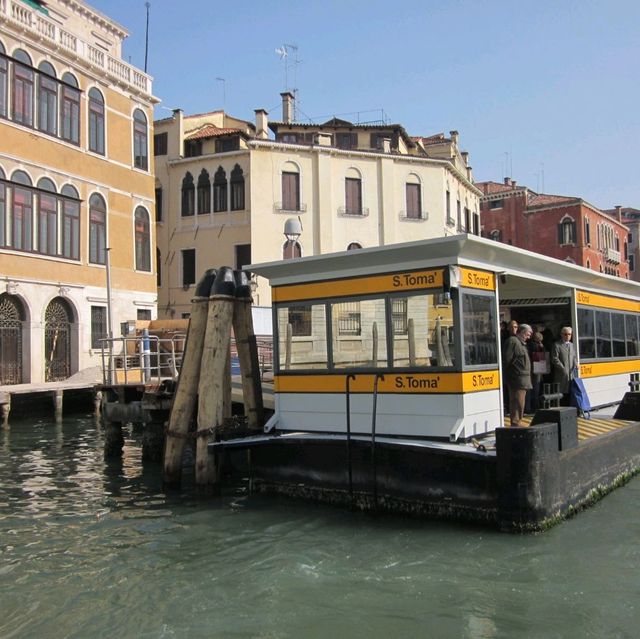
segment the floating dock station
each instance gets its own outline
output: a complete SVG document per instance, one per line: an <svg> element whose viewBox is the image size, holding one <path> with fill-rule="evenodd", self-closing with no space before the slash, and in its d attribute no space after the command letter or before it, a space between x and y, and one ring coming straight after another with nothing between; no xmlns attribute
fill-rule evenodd
<svg viewBox="0 0 640 639"><path fill-rule="evenodd" d="M640 367L640 284L469 235L449 237L250 266L251 271L270 280L273 300L275 411L260 434L212 441L208 447L213 456L249 451L251 488L366 508L482 522L503 529L530 530L540 529L584 506L636 473L640 466L640 415L636 381ZM535 413L527 427L511 428L504 414L499 321L509 319L547 327L557 339L561 326L572 325L579 358L579 372L594 408L621 405L614 418L585 420L575 408L554 406L554 393L545 395L545 408Z"/></svg>

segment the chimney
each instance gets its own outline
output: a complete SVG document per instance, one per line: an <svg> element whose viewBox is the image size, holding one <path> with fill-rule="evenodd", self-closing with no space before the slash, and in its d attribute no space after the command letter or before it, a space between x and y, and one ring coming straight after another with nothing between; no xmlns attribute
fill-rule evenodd
<svg viewBox="0 0 640 639"><path fill-rule="evenodd" d="M509 186L510 186L511 182L511 179L509 177L505 177L504 180L504 185Z"/></svg>
<svg viewBox="0 0 640 639"><path fill-rule="evenodd" d="M516 189L516 181L512 179L511 180L511 184L512 188Z"/></svg>
<svg viewBox="0 0 640 639"><path fill-rule="evenodd" d="M259 139L268 139L268 112L264 109L256 109L255 111L256 133L256 137Z"/></svg>
<svg viewBox="0 0 640 639"><path fill-rule="evenodd" d="M450 136L453 143L453 144L457 145L458 143L458 138L459 134L458 131L454 130L453 130L451 131L450 132Z"/></svg>
<svg viewBox="0 0 640 639"><path fill-rule="evenodd" d="M314 135L314 144L320 146L324 146L329 147L332 143L332 139L330 134L322 133L318 133Z"/></svg>
<svg viewBox="0 0 640 639"><path fill-rule="evenodd" d="M622 222L622 206L620 205L616 205L615 207L616 213L616 217L619 222Z"/></svg>
<svg viewBox="0 0 640 639"><path fill-rule="evenodd" d="M282 119L283 123L288 124L293 122L294 95L290 92L287 91L280 94L282 98Z"/></svg>
<svg viewBox="0 0 640 639"><path fill-rule="evenodd" d="M184 117L183 110L179 108L175 108L173 111L173 119L177 126L177 136L173 137L169 144L172 147L168 149L170 156L174 157L183 156L184 124ZM177 148L173 147L177 142Z"/></svg>
<svg viewBox="0 0 640 639"><path fill-rule="evenodd" d="M465 151L464 151L461 153L465 166L468 167L469 153Z"/></svg>

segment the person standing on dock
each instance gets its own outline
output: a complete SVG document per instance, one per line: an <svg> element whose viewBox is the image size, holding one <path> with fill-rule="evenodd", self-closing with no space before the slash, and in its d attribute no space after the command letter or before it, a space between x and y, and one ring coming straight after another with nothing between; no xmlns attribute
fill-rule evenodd
<svg viewBox="0 0 640 639"><path fill-rule="evenodd" d="M577 368L577 356L575 346L571 340L572 336L572 327L566 326L561 329L561 339L554 343L551 354L551 360L553 371L553 383L559 385L559 391L564 395L560 403L564 406L569 406L569 392L572 379Z"/></svg>
<svg viewBox="0 0 640 639"><path fill-rule="evenodd" d="M503 373L509 396L509 413L512 427L518 427L524 414L526 393L532 388L530 359L527 347L527 343L533 332L530 325L522 323L518 327L516 334L509 337L505 343L503 354Z"/></svg>

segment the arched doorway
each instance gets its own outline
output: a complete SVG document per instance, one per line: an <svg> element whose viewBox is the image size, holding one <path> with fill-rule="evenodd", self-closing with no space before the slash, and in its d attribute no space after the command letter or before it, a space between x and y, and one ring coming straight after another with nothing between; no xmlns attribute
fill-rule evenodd
<svg viewBox="0 0 640 639"><path fill-rule="evenodd" d="M22 325L24 318L24 309L19 299L15 296L4 293L0 297L0 384L17 384L22 383Z"/></svg>
<svg viewBox="0 0 640 639"><path fill-rule="evenodd" d="M52 300L46 309L45 318L45 381L49 382L67 379L70 375L71 361L71 327L73 315L67 301L59 297Z"/></svg>

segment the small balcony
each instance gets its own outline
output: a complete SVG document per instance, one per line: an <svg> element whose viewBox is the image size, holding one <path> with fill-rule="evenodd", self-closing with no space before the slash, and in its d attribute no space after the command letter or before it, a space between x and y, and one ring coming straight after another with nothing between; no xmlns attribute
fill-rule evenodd
<svg viewBox="0 0 640 639"><path fill-rule="evenodd" d="M298 214L303 213L307 211L307 207L306 203L301 203L297 205L289 203L278 202L274 202L274 212L278 213L282 213L291 214L291 213Z"/></svg>
<svg viewBox="0 0 640 639"><path fill-rule="evenodd" d="M369 216L369 207L362 207L358 209L347 208L346 206L339 206L337 212L340 217L361 218Z"/></svg>
<svg viewBox="0 0 640 639"><path fill-rule="evenodd" d="M605 248L605 257L606 261L617 264L621 264L621 252L611 248Z"/></svg>
<svg viewBox="0 0 640 639"><path fill-rule="evenodd" d="M428 212L424 211L410 211L402 210L399 214L399 219L403 221L416 222L422 222L428 220Z"/></svg>

